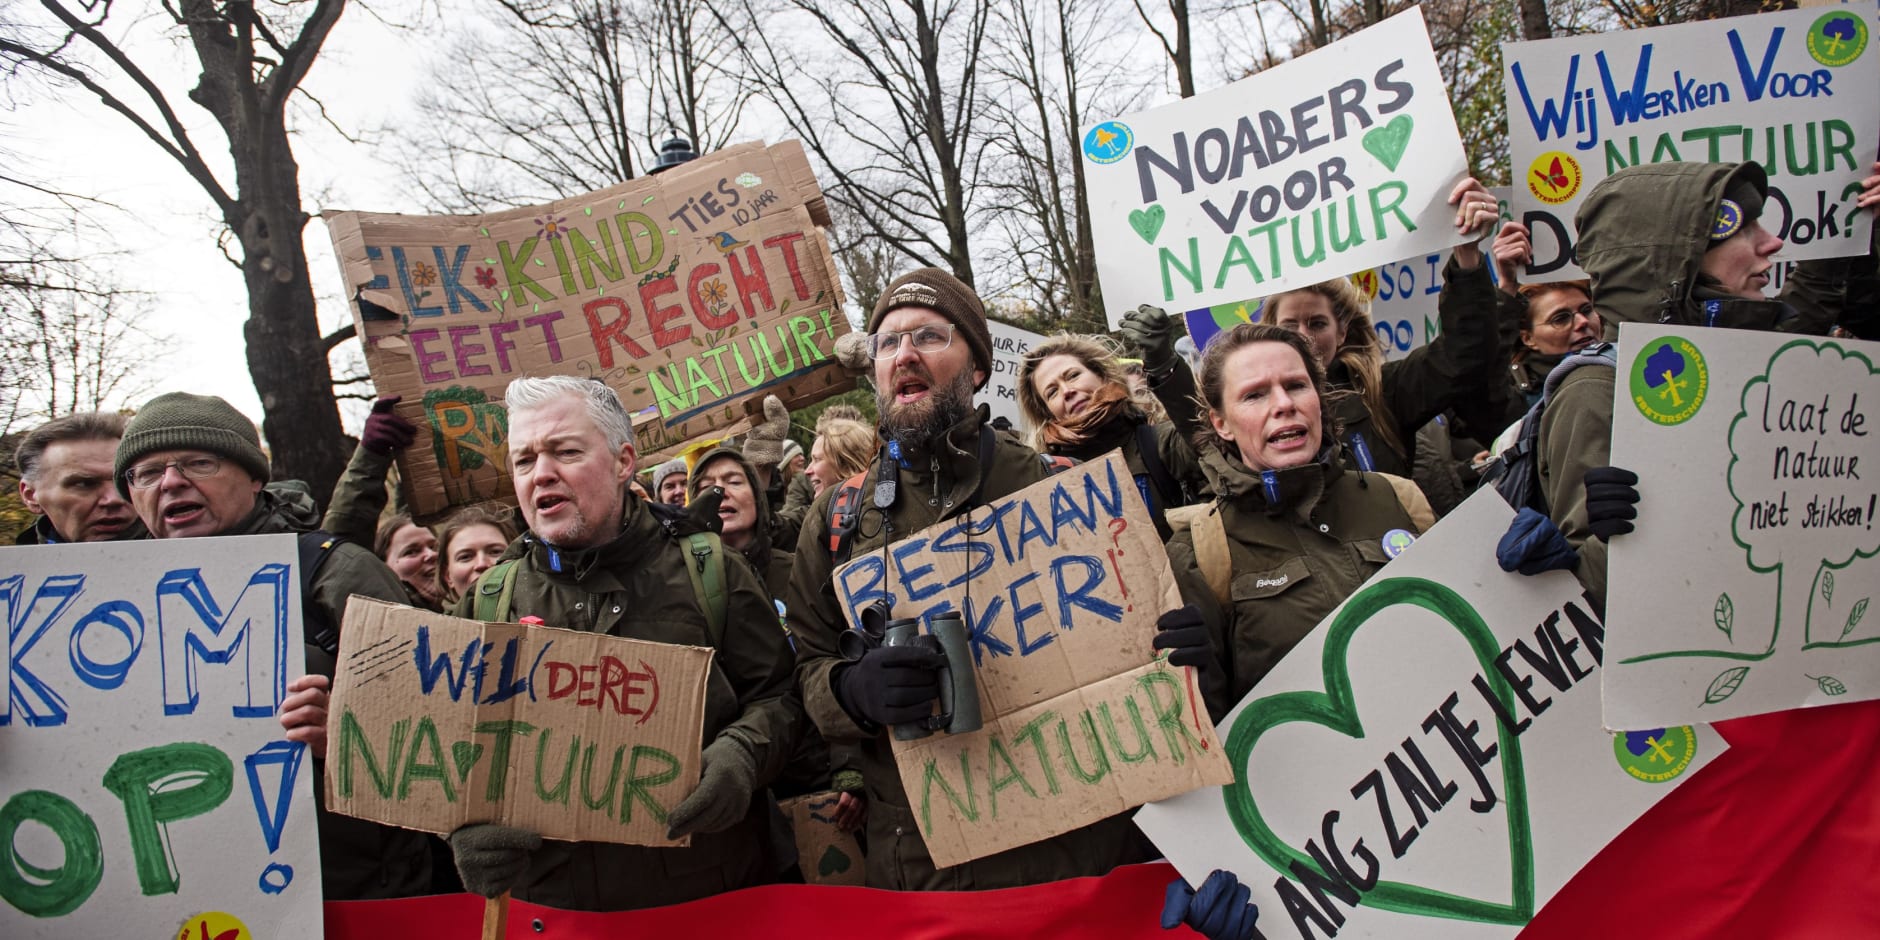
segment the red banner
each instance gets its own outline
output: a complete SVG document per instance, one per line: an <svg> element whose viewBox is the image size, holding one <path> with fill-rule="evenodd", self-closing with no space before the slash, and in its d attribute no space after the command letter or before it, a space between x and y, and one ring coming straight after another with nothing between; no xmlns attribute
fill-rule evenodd
<svg viewBox="0 0 1880 940"><path fill-rule="evenodd" d="M1880 935L1880 701L1741 718L1716 725L1732 748L1623 833L1570 882L1520 935L1520 940L1579 940L1591 936L1692 940L1726 937L1843 938ZM772 886L654 910L605 914L569 912L516 902L510 907L507 936L516 940L743 936L755 930L777 940L1074 937L1096 940L1165 940L1157 920L1172 867L1156 864L1125 867L1106 876L972 894L888 892L863 888ZM395 901L326 904L328 940L374 940L397 936L477 937L484 906L480 898L460 895ZM1263 911L1260 926L1274 940L1296 935L1282 911Z"/></svg>

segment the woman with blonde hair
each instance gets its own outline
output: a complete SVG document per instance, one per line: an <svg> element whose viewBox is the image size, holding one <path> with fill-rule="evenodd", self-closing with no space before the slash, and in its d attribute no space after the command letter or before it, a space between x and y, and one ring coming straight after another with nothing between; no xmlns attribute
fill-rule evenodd
<svg viewBox="0 0 1880 940"><path fill-rule="evenodd" d="M1440 334L1401 359L1387 362L1369 314L1370 300L1347 278L1339 278L1270 296L1262 303L1262 322L1302 334L1331 388L1327 403L1342 430L1340 438L1354 468L1412 476L1418 430L1448 409L1488 397L1489 383L1499 381L1496 291L1480 248L1474 241L1456 245L1443 272L1443 287L1438 302ZM1483 229L1499 218L1495 198L1471 178L1458 185L1449 202L1458 204L1457 234ZM1491 436L1499 427L1473 429Z"/></svg>
<svg viewBox="0 0 1880 940"><path fill-rule="evenodd" d="M1158 412L1151 391L1131 386L1116 346L1109 338L1075 334L1058 334L1032 347L1022 359L1018 377L1018 401L1032 448L1044 453L1086 462L1119 448L1164 539L1171 533L1165 517L1167 511L1194 502L1201 476L1192 448L1170 421L1153 421L1148 415Z"/></svg>
<svg viewBox="0 0 1880 940"><path fill-rule="evenodd" d="M876 431L860 420L840 416L833 418L826 416L818 422L816 437L812 444L809 463L805 471L818 497L828 488L855 475L866 471L879 446Z"/></svg>
<svg viewBox="0 0 1880 940"><path fill-rule="evenodd" d="M509 545L519 535L512 510L498 504L485 504L466 507L456 512L438 528L437 587L447 606L453 604L473 585L481 574L499 561Z"/></svg>

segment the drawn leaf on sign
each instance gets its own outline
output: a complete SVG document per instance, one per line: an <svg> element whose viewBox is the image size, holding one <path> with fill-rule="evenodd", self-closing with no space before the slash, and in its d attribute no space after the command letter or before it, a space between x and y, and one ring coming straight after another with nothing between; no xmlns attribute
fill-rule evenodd
<svg viewBox="0 0 1880 940"><path fill-rule="evenodd" d="M1733 640L1732 630L1733 626L1734 608L1733 603L1726 591L1719 595L1714 608L1713 619L1718 629Z"/></svg>
<svg viewBox="0 0 1880 940"><path fill-rule="evenodd" d="M1703 704L1714 704L1724 701L1736 692L1750 669L1747 665L1727 669L1713 679L1706 691Z"/></svg>
<svg viewBox="0 0 1880 940"><path fill-rule="evenodd" d="M1815 676L1804 674L1806 678L1816 681L1822 693L1832 696L1844 695L1848 690L1845 685L1835 678L1827 675Z"/></svg>
<svg viewBox="0 0 1880 940"><path fill-rule="evenodd" d="M1834 577L1832 572L1824 569L1822 572L1821 587L1821 592L1824 600L1831 606L1834 584Z"/></svg>
<svg viewBox="0 0 1880 940"><path fill-rule="evenodd" d="M1864 615L1868 605L1870 598L1864 597L1853 605L1841 635L1843 639L1854 630Z"/></svg>

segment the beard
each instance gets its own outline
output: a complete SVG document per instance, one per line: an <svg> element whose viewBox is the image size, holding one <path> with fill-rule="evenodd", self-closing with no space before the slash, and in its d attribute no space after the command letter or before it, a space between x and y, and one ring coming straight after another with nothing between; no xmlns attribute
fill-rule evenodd
<svg viewBox="0 0 1880 940"><path fill-rule="evenodd" d="M948 431L963 421L973 411L971 370L964 370L947 386L939 386L924 368L912 370L914 377L926 380L929 395L918 401L907 404L895 404L894 387L906 372L896 376L877 395L878 412L881 416L881 426L887 435L910 444L922 444L943 438Z"/></svg>

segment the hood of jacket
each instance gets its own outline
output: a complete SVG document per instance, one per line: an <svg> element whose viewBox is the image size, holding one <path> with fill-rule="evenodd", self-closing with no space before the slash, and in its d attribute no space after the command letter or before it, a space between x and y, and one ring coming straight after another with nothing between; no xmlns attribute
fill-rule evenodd
<svg viewBox="0 0 1880 940"><path fill-rule="evenodd" d="M688 484L688 500L697 500L701 488L698 482L700 474L707 464L718 459L728 457L737 461L745 475L752 493L754 512L752 541L740 552L755 567L761 576L767 571L770 559L770 528L771 512L766 491L758 486L759 477L754 464L736 447L720 446L704 452L694 464Z"/></svg>
<svg viewBox="0 0 1880 940"><path fill-rule="evenodd" d="M1592 281L1594 303L1605 325L1608 340L1615 338L1618 324L1625 322L1662 323L1754 329L1771 329L1787 309L1779 302L1738 298L1700 287L1699 274L1720 203L1733 185L1747 183L1766 196L1768 188L1765 170L1753 162L1737 164L1675 162L1628 167L1598 183L1581 206L1575 219L1579 235L1575 256Z"/></svg>
<svg viewBox="0 0 1880 940"><path fill-rule="evenodd" d="M257 493L255 507L243 520L219 535L239 535L307 532L319 529L322 519L318 506L304 483L295 479L271 482Z"/></svg>
<svg viewBox="0 0 1880 940"><path fill-rule="evenodd" d="M1246 511L1262 512L1272 516L1286 515L1301 523L1311 519L1320 501L1336 480L1346 472L1336 455L1336 443L1327 443L1311 463L1283 470L1255 471L1237 457L1230 456L1215 446L1200 446L1199 460L1202 469L1220 501L1232 503Z"/></svg>

